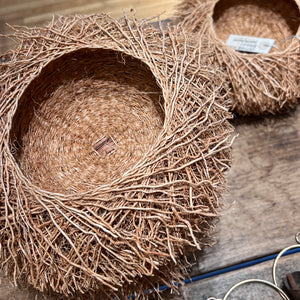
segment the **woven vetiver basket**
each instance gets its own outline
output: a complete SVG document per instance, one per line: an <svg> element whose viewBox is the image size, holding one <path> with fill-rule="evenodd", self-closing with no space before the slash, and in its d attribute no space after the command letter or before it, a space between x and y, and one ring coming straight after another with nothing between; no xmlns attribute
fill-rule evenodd
<svg viewBox="0 0 300 300"><path fill-rule="evenodd" d="M222 74L206 65L202 55L206 50L197 43L188 43L180 27L165 30L138 21L133 17L116 20L104 15L61 17L44 28L16 28L13 36L19 47L0 58L0 143L1 147L0 174L0 241L1 265L17 284L29 284L40 290L66 295L90 294L97 293L106 299L125 298L133 293L142 298L146 289L156 289L159 284L173 285L175 280L180 280L186 269L180 259L187 249L203 247L211 242L210 235L219 213L221 193L226 189L224 173L229 167L232 128L230 124L226 91L221 83Z"/></svg>
<svg viewBox="0 0 300 300"><path fill-rule="evenodd" d="M216 63L224 68L228 80L231 84L233 109L240 114L245 115L249 114L274 113L285 107L293 106L300 94L300 26L299 0L278 0L274 1L254 0L184 0L180 5L178 21L190 32L202 34L212 43L211 47L216 56ZM225 43L231 34L275 39L275 46L266 54L255 54L238 52Z"/></svg>

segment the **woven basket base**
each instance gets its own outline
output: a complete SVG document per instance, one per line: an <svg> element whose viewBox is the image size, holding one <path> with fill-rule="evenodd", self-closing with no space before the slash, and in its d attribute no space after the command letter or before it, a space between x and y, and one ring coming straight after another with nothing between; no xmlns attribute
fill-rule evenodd
<svg viewBox="0 0 300 300"><path fill-rule="evenodd" d="M31 85L22 100L21 117L16 120L14 126L17 137L14 145L18 145L17 157L22 170L35 184L44 189L62 193L84 192L97 186L109 183L134 166L145 154L151 147L162 128L164 117L160 98L161 92L149 70L137 60L106 50L81 50L69 55L65 55L49 64L42 73ZM111 139L116 147L113 153L96 153L94 146L97 141L107 138Z"/></svg>
<svg viewBox="0 0 300 300"><path fill-rule="evenodd" d="M281 42L280 49L282 50L290 45L291 40L285 41L288 38L296 34L300 24L299 22L300 16L299 9L294 1L290 0L285 1L281 0L272 1L256 0L222 0L217 2L213 13L214 25L214 29L217 36L225 42L231 34L250 36L275 39L277 44ZM276 48L270 51L277 51Z"/></svg>

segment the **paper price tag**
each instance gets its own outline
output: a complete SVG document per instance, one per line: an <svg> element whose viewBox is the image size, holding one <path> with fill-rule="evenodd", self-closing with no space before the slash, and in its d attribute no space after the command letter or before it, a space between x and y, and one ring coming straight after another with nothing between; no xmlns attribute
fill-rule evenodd
<svg viewBox="0 0 300 300"><path fill-rule="evenodd" d="M241 52L260 53L265 54L269 53L275 42L275 40L271 39L255 37L236 35L230 35L227 41L226 40L226 44L230 46L236 50Z"/></svg>

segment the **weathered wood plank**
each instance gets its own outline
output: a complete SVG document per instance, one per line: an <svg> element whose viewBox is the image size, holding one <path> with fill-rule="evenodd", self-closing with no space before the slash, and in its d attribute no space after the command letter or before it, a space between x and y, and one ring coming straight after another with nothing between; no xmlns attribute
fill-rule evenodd
<svg viewBox="0 0 300 300"><path fill-rule="evenodd" d="M52 19L53 15L64 15L85 14L100 13L104 12L109 13L114 17L122 17L124 8L127 11L135 7L136 11L137 18L148 18L165 12L162 18L169 18L174 14L176 5L178 4L180 0L154 0L150 1L142 0L107 0L103 1L95 0L30 0L23 1L17 0L2 0L0 10L0 34L7 34L11 32L9 28L3 25L7 23L13 25L25 25L30 27L43 25L48 23ZM13 43L0 37L0 53L2 53L13 47Z"/></svg>
<svg viewBox="0 0 300 300"><path fill-rule="evenodd" d="M206 249L199 254L192 274L198 274L276 252L290 243L299 229L300 219L300 187L299 183L300 173L300 108L299 104L295 111L272 117L250 118L240 118L235 121L236 131L239 135L233 147L233 164L228 176L228 181L230 188L225 198L227 205L233 203L232 207L227 209L217 226L216 235L217 243L214 247Z"/></svg>
<svg viewBox="0 0 300 300"><path fill-rule="evenodd" d="M170 300L205 300L210 297L214 297L218 299L222 299L228 290L235 284L243 280L250 279L263 279L272 282L272 272L273 260L272 260L247 268L231 272L214 277L201 280L200 281L188 284L180 288L181 295L172 295L169 291L163 293L163 299ZM277 300L283 300L274 289L265 285L257 283L252 283L243 285L234 290L228 299L254 300L252 299ZM289 273L300 270L300 254L298 253L287 256L280 259L277 270L277 279L279 284L281 285L283 276L284 277Z"/></svg>

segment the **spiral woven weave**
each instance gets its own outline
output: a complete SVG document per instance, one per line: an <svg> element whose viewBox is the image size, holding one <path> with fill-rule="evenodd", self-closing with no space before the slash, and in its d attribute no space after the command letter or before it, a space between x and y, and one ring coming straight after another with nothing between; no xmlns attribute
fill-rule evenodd
<svg viewBox="0 0 300 300"><path fill-rule="evenodd" d="M159 284L167 284L175 289L174 280L180 280L185 271L181 258L189 248L199 249L211 242L211 231L219 214L221 196L226 187L224 172L230 167L230 148L232 141L232 128L228 121L230 117L226 86L221 84L223 73L211 68L202 56L208 57L210 50L197 43L188 43L180 26L170 29L155 28L144 21L138 21L132 16L116 20L106 15L59 17L44 28L31 28L16 27L13 36L19 46L0 58L0 150L0 243L1 265L17 284L29 284L40 290L67 296L98 293L106 299L125 298L130 294L144 299L146 289L157 291Z"/></svg>
<svg viewBox="0 0 300 300"><path fill-rule="evenodd" d="M300 14L299 10L300 4L299 0L278 0L274 1L254 0L183 0L178 9L178 22L189 32L197 33L212 42L212 50L216 55L216 64L223 67L232 88L231 96L233 105L232 109L242 115L269 113L274 113L286 108L294 106L300 94ZM275 39L275 45L268 54L252 54L239 52L225 44L231 34Z"/></svg>

